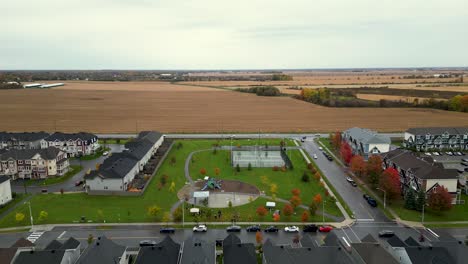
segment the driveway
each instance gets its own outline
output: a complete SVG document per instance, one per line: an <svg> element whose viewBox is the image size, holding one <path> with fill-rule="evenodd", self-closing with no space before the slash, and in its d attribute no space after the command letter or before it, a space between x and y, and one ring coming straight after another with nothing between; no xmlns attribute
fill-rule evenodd
<svg viewBox="0 0 468 264"><path fill-rule="evenodd" d="M321 152L316 142L311 139L302 143L304 150L308 152L311 157L316 153L318 158L313 160L322 171L326 177L343 199L348 205L357 221L369 221L386 222L390 220L377 208L371 207L363 198L363 194L359 188L351 186L346 180L346 175L343 168L335 163L328 160Z"/></svg>
<svg viewBox="0 0 468 264"><path fill-rule="evenodd" d="M76 191L83 191L82 187L76 187L75 182L82 179L88 170L95 170L97 163L102 164L107 157L108 156L102 156L98 158L93 160L87 160L83 161L76 159L70 160L70 165L80 165L84 168L81 171L68 180L64 182L52 185L44 186L38 186L34 185L27 186L27 193L41 193L41 190L45 188L50 192L59 192L62 188L65 192ZM25 192L24 187L22 181L12 181L12 192L23 193ZM109 147L113 153L122 152L124 149L124 145L118 144L107 144L107 147Z"/></svg>

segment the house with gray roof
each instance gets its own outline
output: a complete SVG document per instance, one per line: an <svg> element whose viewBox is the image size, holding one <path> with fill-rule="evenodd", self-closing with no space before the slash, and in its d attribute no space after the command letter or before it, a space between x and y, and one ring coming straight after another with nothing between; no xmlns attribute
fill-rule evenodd
<svg viewBox="0 0 468 264"><path fill-rule="evenodd" d="M148 247L141 247L135 260L135 264L151 264L155 263L174 264L178 264L179 262L180 244L175 242L167 235L162 241L154 246ZM196 262L189 262L192 263L198 263Z"/></svg>
<svg viewBox="0 0 468 264"><path fill-rule="evenodd" d="M250 243L241 243L241 240L235 235L231 233L223 240L223 263L228 264L236 264L240 263L245 264L257 264L257 257L254 244Z"/></svg>
<svg viewBox="0 0 468 264"><path fill-rule="evenodd" d="M409 148L413 148L418 151L443 150L468 150L468 127L422 127L418 128L411 128L406 131L404 135L404 139L403 146Z"/></svg>
<svg viewBox="0 0 468 264"><path fill-rule="evenodd" d="M214 242L207 242L196 237L193 236L185 240L183 244L181 258L179 264L212 264L216 263L216 248Z"/></svg>
<svg viewBox="0 0 468 264"><path fill-rule="evenodd" d="M80 242L73 238L70 238L63 244L55 240L50 243L44 250L38 250L34 249L28 250L18 250L17 254L13 259L12 263L17 264L34 264L38 263L51 264L74 264L79 259L80 255Z"/></svg>
<svg viewBox="0 0 468 264"><path fill-rule="evenodd" d="M435 162L430 158L421 158L411 151L402 149L396 149L381 155L385 169L390 168L394 168L399 172L402 189L402 193L412 190L417 192L422 189L424 192L428 193L438 186L444 186L452 195L454 199L453 201L455 204L457 192L459 175L457 170L453 169L445 169L439 164Z"/></svg>
<svg viewBox="0 0 468 264"><path fill-rule="evenodd" d="M361 155L365 160L372 155L388 152L390 149L391 141L389 137L368 129L354 127L344 131L342 135L342 139L347 142L350 146L352 150L354 155Z"/></svg>
<svg viewBox="0 0 468 264"><path fill-rule="evenodd" d="M140 132L138 137L125 145L126 149L120 153L114 153L110 156L99 166L98 170L91 171L89 174L85 175L86 184L85 185L86 191L91 194L111 194L117 192L127 191L131 187L131 183L137 174L141 172L150 159L156 152L163 142L164 136L158 132L150 131Z"/></svg>
<svg viewBox="0 0 468 264"><path fill-rule="evenodd" d="M56 147L67 153L68 157L72 157L89 155L93 154L98 150L99 146L98 139L96 135L89 133L84 132L74 133L68 133L56 132L45 138L40 142L41 148Z"/></svg>
<svg viewBox="0 0 468 264"><path fill-rule="evenodd" d="M0 132L0 149L37 149L41 148L41 140L42 140L50 135L45 132L28 132L18 133Z"/></svg>
<svg viewBox="0 0 468 264"><path fill-rule="evenodd" d="M321 263L340 264L344 264L355 263L352 258L348 255L342 247L338 246L301 247L292 247L288 245L282 245L276 246L268 239L263 246L263 264L317 264Z"/></svg>
<svg viewBox="0 0 468 264"><path fill-rule="evenodd" d="M3 175L1 175L0 178L0 206L4 205L8 203L12 200L12 194L11 190L10 177Z"/></svg>
<svg viewBox="0 0 468 264"><path fill-rule="evenodd" d="M79 264L93 264L114 263L123 264L128 262L129 257L126 253L126 247L121 245L117 244L106 237L102 236L97 238L92 244L88 246L78 259L76 263Z"/></svg>
<svg viewBox="0 0 468 264"><path fill-rule="evenodd" d="M0 152L0 175L6 175L14 179L20 178L37 179L43 179L52 176L61 176L68 172L69 164L66 153L55 147L51 147L44 149L13 149L6 151Z"/></svg>

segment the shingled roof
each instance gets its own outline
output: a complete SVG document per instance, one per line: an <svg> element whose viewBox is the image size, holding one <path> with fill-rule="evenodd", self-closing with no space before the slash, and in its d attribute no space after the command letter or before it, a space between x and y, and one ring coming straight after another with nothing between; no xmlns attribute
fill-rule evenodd
<svg viewBox="0 0 468 264"><path fill-rule="evenodd" d="M47 160L51 160L56 158L60 151L60 149L53 147L49 147L45 149L14 149L0 153L0 160L6 160L11 158L17 160L24 160L33 158L36 154L39 154L43 159Z"/></svg>
<svg viewBox="0 0 468 264"><path fill-rule="evenodd" d="M179 255L180 248L180 244L176 243L168 236L166 236L165 239L156 245L151 247L141 247L138 254L136 259L135 264L149 264L158 263L173 264L177 264ZM193 261L189 263L194 263Z"/></svg>
<svg viewBox="0 0 468 264"><path fill-rule="evenodd" d="M428 134L435 135L440 135L445 133L449 133L451 135L464 134L468 134L468 127L419 127L417 128L411 128L406 131L407 132L414 135L424 135Z"/></svg>
<svg viewBox="0 0 468 264"><path fill-rule="evenodd" d="M400 149L396 149L389 152L382 154L381 155L384 160L389 160L404 170L409 170L420 179L458 179L458 174L457 170L453 169L444 169L439 166L435 165L435 163L431 163L426 160L416 157L411 151Z"/></svg>
<svg viewBox="0 0 468 264"><path fill-rule="evenodd" d="M103 236L98 238L95 242L86 249L80 257L77 262L79 264L92 264L113 263L118 263L123 255L126 249L126 247L117 244Z"/></svg>
<svg viewBox="0 0 468 264"><path fill-rule="evenodd" d="M137 165L138 161L130 156L123 152L124 153L116 153L112 154L112 156L105 160L103 164L101 164L98 171L94 170L89 174L85 175L85 178L91 179L96 177L105 178L113 178L118 179L123 178Z"/></svg>
<svg viewBox="0 0 468 264"><path fill-rule="evenodd" d="M354 127L345 131L344 133L350 136L357 141L366 144L391 144L391 141L389 137L368 129Z"/></svg>
<svg viewBox="0 0 468 264"><path fill-rule="evenodd" d="M93 134L85 132L73 133L68 133L56 132L44 139L47 141L67 141L72 140L74 141L80 139L84 141L89 141L95 139L97 139L97 136Z"/></svg>
<svg viewBox="0 0 468 264"><path fill-rule="evenodd" d="M0 132L0 141L35 141L43 139L49 136L49 134L41 131L42 132L28 132L18 133Z"/></svg>
<svg viewBox="0 0 468 264"><path fill-rule="evenodd" d="M214 242L207 242L193 236L189 238L184 242L184 244L180 264L210 264L216 262L216 248Z"/></svg>
<svg viewBox="0 0 468 264"><path fill-rule="evenodd" d="M250 243L241 243L239 238L233 234L229 234L223 242L223 263L228 264L236 264L240 263L245 264L256 264L257 262L255 248L254 244Z"/></svg>

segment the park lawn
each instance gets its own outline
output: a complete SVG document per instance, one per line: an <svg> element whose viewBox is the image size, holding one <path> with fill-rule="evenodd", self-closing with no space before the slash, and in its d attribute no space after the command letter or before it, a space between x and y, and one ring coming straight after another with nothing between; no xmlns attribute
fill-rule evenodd
<svg viewBox="0 0 468 264"><path fill-rule="evenodd" d="M261 206L265 206L267 201L273 201L260 196L252 202L247 204L230 208L208 208L201 206L195 206L203 211L211 210L211 217L206 217L206 213L205 215L195 217L188 212L192 205L186 203L186 208L185 221L200 222L198 223L209 222L230 222L232 218L236 213L239 217L238 222L273 222L273 216L274 210L271 210L263 219L256 214L256 209ZM289 221L292 222L301 222L301 217L305 209L300 208L296 208L295 212L292 216L288 217L281 215L279 222ZM313 216L309 216L308 222L322 222L322 214L317 214ZM281 210L286 203L276 202L277 206L276 209ZM214 216L218 214L218 211L221 211L221 218L216 220ZM333 222L335 221L325 217L325 222Z"/></svg>
<svg viewBox="0 0 468 264"><path fill-rule="evenodd" d="M460 221L468 221L468 195L463 194L460 200L465 200L465 204L453 205L452 209L446 212L437 213L426 207L425 209L424 222L437 222ZM393 201L390 206L399 216L403 220L415 221L420 222L422 219L422 213L418 211L405 209L403 200L399 200L397 201Z"/></svg>
<svg viewBox="0 0 468 264"><path fill-rule="evenodd" d="M168 212L173 204L178 201L176 192L185 185L184 168L184 163L190 152L202 149L209 149L218 141L212 140L181 140L175 142L173 147L154 177L152 179L143 195L135 197L113 196L90 196L85 193L59 194L40 194L36 195L30 200L34 218L36 224L73 223L80 220L81 216L85 216L87 220L94 222L105 222L109 223L128 222L149 222L160 221L164 212ZM27 205L20 205L16 210L0 220L0 227L9 227L14 226L29 225L28 217L29 213ZM151 217L147 215L147 208L154 205L160 207L161 211L157 217ZM25 220L19 223L15 221L15 212L20 212L26 215ZM168 175L168 180L166 185L159 190L158 185L163 175ZM39 222L37 219L41 210L47 211L48 215L47 219ZM172 182L175 184L174 192L169 190ZM175 158L175 164L170 164L171 157ZM179 142L182 142L182 147L177 147Z"/></svg>
<svg viewBox="0 0 468 264"><path fill-rule="evenodd" d="M209 176L221 179L229 179L242 181L254 185L260 190L271 196L272 194L270 187L272 183L276 184L278 188L276 197L289 200L292 197L291 190L297 188L301 190L300 196L302 203L307 205L311 203L314 195L319 194L324 198L324 190L313 177L307 168L307 165L299 150L291 150L287 152L293 164L293 169L285 172L281 171L273 171L272 168L253 168L250 171L246 168L242 168L239 173L230 164L230 151L217 151L216 154L212 151L205 151L194 154L190 167L190 175L194 180L201 179L205 176L200 173L201 168L205 168ZM342 216L335 203L326 203L325 211L330 214L337 216ZM311 179L308 183L302 182L301 177L306 170ZM214 171L217 166L220 170L220 175L216 176Z"/></svg>
<svg viewBox="0 0 468 264"><path fill-rule="evenodd" d="M79 165L70 165L70 169L69 170L65 175L61 176L54 177L48 178L42 181L37 184L39 186L46 186L48 185L60 183L66 181L72 177L83 169L83 167Z"/></svg>
<svg viewBox="0 0 468 264"><path fill-rule="evenodd" d="M7 210L12 207L25 198L29 196L28 194L23 194L17 193L15 198L14 198L9 202L7 204L0 207L0 214L1 214Z"/></svg>

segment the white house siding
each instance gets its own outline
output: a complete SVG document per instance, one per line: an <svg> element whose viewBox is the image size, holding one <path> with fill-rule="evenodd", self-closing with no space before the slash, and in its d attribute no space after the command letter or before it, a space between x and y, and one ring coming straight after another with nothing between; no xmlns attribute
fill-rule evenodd
<svg viewBox="0 0 468 264"><path fill-rule="evenodd" d="M369 144L369 150L370 152L373 148L377 148L380 152L381 153L385 153L390 151L390 144ZM371 153L369 153L369 156L373 154Z"/></svg>
<svg viewBox="0 0 468 264"><path fill-rule="evenodd" d="M457 192L457 187L458 179L428 179L426 182L426 192L437 183L441 186L445 186L443 187L447 188L448 192L453 194L453 198L452 203L455 204L456 202L456 197L455 193Z"/></svg>
<svg viewBox="0 0 468 264"><path fill-rule="evenodd" d="M411 138L414 142L415 138L415 135L414 135L410 133L406 132L405 131L404 136L405 141L409 140Z"/></svg>
<svg viewBox="0 0 468 264"><path fill-rule="evenodd" d="M0 205L4 205L5 204L12 200L12 196L11 189L10 180L8 180L0 184Z"/></svg>
<svg viewBox="0 0 468 264"><path fill-rule="evenodd" d="M88 179L86 180L86 184L88 187L90 191L126 191L126 188L130 182L134 179L135 175L139 172L138 167L136 164L123 179L107 178L103 179L99 177L95 177L94 179Z"/></svg>

